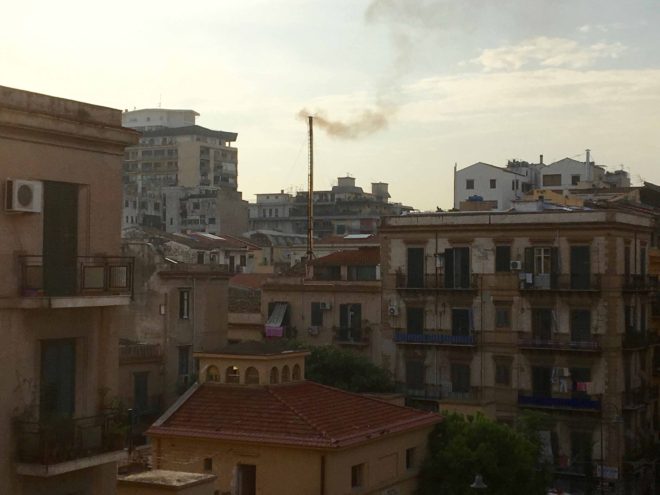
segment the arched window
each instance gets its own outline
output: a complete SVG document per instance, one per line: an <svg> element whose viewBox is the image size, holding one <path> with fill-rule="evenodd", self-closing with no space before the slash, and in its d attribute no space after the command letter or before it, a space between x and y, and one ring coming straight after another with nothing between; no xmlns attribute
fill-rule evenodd
<svg viewBox="0 0 660 495"><path fill-rule="evenodd" d="M285 383L290 381L290 370L287 364L282 369L282 383Z"/></svg>
<svg viewBox="0 0 660 495"><path fill-rule="evenodd" d="M279 371L277 367L273 367L270 372L270 384L275 384L279 383Z"/></svg>
<svg viewBox="0 0 660 495"><path fill-rule="evenodd" d="M208 381L219 382L220 380L220 374L219 369L215 366L212 365L207 368L206 375L206 380Z"/></svg>
<svg viewBox="0 0 660 495"><path fill-rule="evenodd" d="M236 384L240 383L240 373L238 367L234 366L229 366L226 371L225 379L225 383L232 384Z"/></svg>
<svg viewBox="0 0 660 495"><path fill-rule="evenodd" d="M259 374L258 370L254 367L248 367L245 373L245 383L248 384L259 384Z"/></svg>
<svg viewBox="0 0 660 495"><path fill-rule="evenodd" d="M295 364L293 367L292 375L292 379L293 381L297 381L301 380L301 369L299 364Z"/></svg>

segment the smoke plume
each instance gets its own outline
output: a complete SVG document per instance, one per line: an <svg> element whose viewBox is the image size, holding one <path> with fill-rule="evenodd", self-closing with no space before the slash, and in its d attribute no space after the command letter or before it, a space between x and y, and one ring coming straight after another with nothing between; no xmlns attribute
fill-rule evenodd
<svg viewBox="0 0 660 495"><path fill-rule="evenodd" d="M348 139L357 139L374 133L384 129L388 126L388 117L392 114L393 110L381 109L375 110L364 109L360 115L350 120L344 121L332 120L322 111L313 112L303 109L298 113L298 117L305 120L310 115L314 117L314 122L315 126L325 131L328 135L339 138Z"/></svg>

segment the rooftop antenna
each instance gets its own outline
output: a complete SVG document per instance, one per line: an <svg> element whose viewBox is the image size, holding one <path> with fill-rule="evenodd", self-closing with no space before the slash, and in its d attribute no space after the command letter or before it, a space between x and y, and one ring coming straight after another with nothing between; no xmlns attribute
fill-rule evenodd
<svg viewBox="0 0 660 495"><path fill-rule="evenodd" d="M313 163L314 159L313 146L313 116L308 116L309 157L308 182L308 195L307 214L308 218L307 235L307 275L309 278L310 274L311 263L313 259L313 224L314 220L313 215Z"/></svg>

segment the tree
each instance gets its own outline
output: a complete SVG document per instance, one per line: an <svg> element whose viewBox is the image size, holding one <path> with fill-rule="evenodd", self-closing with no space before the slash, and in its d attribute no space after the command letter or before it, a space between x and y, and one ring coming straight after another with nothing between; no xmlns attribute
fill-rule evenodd
<svg viewBox="0 0 660 495"><path fill-rule="evenodd" d="M543 463L539 462L541 447L538 441L507 425L490 420L481 415L467 417L456 414L450 414L434 429L429 438L429 456L422 467L420 474L419 495L436 495L440 493L456 495L475 495L475 491L470 487L476 474L481 474L488 487L487 494L492 495L544 495L548 481L548 474Z"/></svg>
<svg viewBox="0 0 660 495"><path fill-rule="evenodd" d="M390 373L386 370L377 366L362 356L346 350L332 346L312 347L311 353L306 362L306 379L352 392L393 392L394 386Z"/></svg>

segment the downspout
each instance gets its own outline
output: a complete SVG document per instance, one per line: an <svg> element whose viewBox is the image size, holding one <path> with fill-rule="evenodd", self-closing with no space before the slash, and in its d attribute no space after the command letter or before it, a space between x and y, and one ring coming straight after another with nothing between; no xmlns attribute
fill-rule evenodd
<svg viewBox="0 0 660 495"><path fill-rule="evenodd" d="M326 460L326 456L322 454L321 459L320 480L320 495L325 495L326 490L325 489L325 482Z"/></svg>

